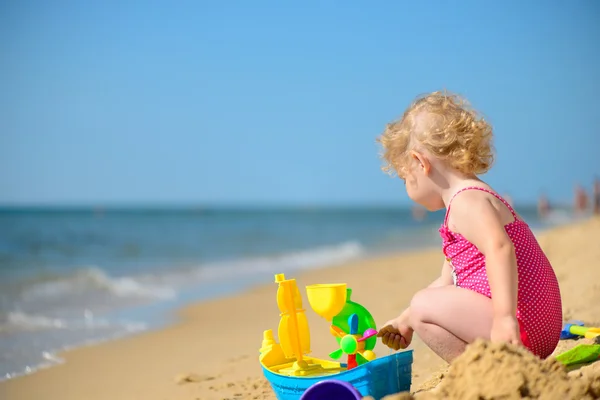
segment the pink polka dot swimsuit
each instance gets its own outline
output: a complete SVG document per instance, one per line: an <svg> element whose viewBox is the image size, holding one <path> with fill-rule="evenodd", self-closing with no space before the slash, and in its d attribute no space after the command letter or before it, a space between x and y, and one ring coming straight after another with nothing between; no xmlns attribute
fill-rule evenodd
<svg viewBox="0 0 600 400"><path fill-rule="evenodd" d="M518 290L517 319L520 325L523 344L533 353L542 358L549 356L554 350L559 340L562 324L562 307L559 286L554 272L550 263L527 224L518 218L512 207L498 194L481 187L467 187L456 193L449 202L444 222L439 231L443 241L443 252L453 268L454 284L459 287L472 290L489 298L492 297L486 270L485 256L470 242L460 234L452 232L447 226L447 222L452 200L460 193L466 190L481 190L494 196L503 202L513 215L514 221L504 227L514 246L518 268Z"/></svg>

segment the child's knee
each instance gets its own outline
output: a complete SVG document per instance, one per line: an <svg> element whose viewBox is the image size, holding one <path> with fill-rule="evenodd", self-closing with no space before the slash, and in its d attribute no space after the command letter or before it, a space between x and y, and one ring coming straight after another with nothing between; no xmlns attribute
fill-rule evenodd
<svg viewBox="0 0 600 400"><path fill-rule="evenodd" d="M410 309L409 320L412 326L425 321L429 312L431 305L427 295L427 289L423 289L416 293L413 297L410 304Z"/></svg>

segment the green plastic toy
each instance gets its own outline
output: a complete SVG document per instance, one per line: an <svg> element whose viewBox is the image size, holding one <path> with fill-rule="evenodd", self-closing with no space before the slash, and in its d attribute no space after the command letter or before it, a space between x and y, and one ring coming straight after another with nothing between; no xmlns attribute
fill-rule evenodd
<svg viewBox="0 0 600 400"><path fill-rule="evenodd" d="M565 366L588 363L596 361L600 359L600 344L580 344L571 349L560 354L555 358Z"/></svg>
<svg viewBox="0 0 600 400"><path fill-rule="evenodd" d="M358 314L352 314L349 318L348 323L350 327L350 332L346 333L339 328L333 325L331 327L332 333L334 333L339 344L340 348L330 354L330 357L334 359L338 359L344 354L348 355L347 368L349 370L374 359L375 355L372 351L365 348L366 340L376 335L377 331L371 328L367 329L362 335L358 333Z"/></svg>
<svg viewBox="0 0 600 400"><path fill-rule="evenodd" d="M352 314L356 314L358 318L358 327L357 332L363 333L369 329L376 329L376 325L374 319L368 310L363 306L358 303L351 301L352 289L348 288L346 291L346 302L343 308L332 320L331 324L345 332L350 332L351 328L349 324L349 320ZM377 339L374 335L365 340L365 350L373 350L377 342ZM339 344L341 339L342 338L336 338Z"/></svg>

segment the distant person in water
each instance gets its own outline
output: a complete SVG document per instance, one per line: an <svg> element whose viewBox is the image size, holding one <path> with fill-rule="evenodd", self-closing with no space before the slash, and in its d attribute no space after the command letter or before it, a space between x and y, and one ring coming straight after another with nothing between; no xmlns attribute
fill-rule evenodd
<svg viewBox="0 0 600 400"><path fill-rule="evenodd" d="M543 193L539 198L538 203L538 214L539 218L543 219L547 218L550 211L550 206L549 202L547 198Z"/></svg>
<svg viewBox="0 0 600 400"><path fill-rule="evenodd" d="M575 189L574 210L575 214L584 214L588 207L588 196L584 188L580 185L576 185Z"/></svg>
<svg viewBox="0 0 600 400"><path fill-rule="evenodd" d="M593 211L595 215L600 215L600 178L596 177L594 181L593 192Z"/></svg>
<svg viewBox="0 0 600 400"><path fill-rule="evenodd" d="M419 98L411 104L400 119L388 124L379 140L384 150L385 171L396 173L404 183L407 194L415 202L429 211L446 209L445 219L439 231L442 241L443 262L439 277L413 296L409 306L396 317L383 324L378 334L384 345L396 350L409 346L414 332L440 357L450 362L462 353L468 344L479 338L524 346L541 358L549 356L558 345L563 321L560 289L553 268L528 225L506 200L478 177L489 170L493 164L492 127L460 97L446 92L435 92ZM394 293L382 293L380 301L389 302ZM414 266L414 273L419 273L418 266Z"/></svg>

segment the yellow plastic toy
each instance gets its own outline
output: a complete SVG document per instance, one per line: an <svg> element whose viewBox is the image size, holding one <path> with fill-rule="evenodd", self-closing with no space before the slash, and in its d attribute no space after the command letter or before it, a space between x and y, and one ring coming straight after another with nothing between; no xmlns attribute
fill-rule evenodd
<svg viewBox="0 0 600 400"><path fill-rule="evenodd" d="M346 284L315 284L306 287L307 295L309 303L313 311L328 321L330 321L344 308L347 297L347 289Z"/></svg>
<svg viewBox="0 0 600 400"><path fill-rule="evenodd" d="M306 376L323 375L341 372L346 369L338 362L323 360L307 356L310 352L310 333L305 311L302 307L302 300L295 279L285 279L285 274L277 274L274 281L280 285L277 292L277 302L281 317L278 329L279 344L275 342L272 330L263 331L263 340L259 360L263 366L273 372L290 376Z"/></svg>

